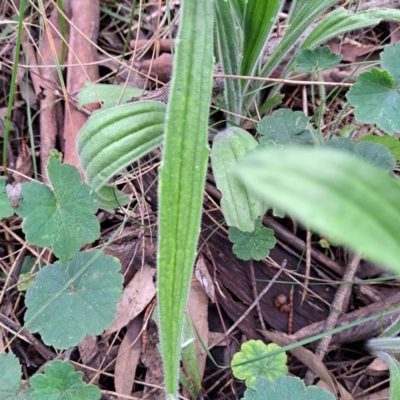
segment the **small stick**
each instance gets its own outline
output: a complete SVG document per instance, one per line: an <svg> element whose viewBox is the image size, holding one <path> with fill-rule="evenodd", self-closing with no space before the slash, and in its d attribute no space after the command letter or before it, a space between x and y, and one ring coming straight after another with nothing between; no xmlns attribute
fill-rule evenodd
<svg viewBox="0 0 400 400"><path fill-rule="evenodd" d="M259 301L257 300L258 296L256 282L254 270L253 259L250 259L250 265L251 283L254 297L259 318L259 321L261 326L263 330L267 330L266 329L265 323L263 319L261 307Z"/></svg>
<svg viewBox="0 0 400 400"><path fill-rule="evenodd" d="M352 284L344 284L339 286L332 304L331 311L326 321L325 330L332 330L337 324L340 315L343 311L343 308L347 301L352 289ZM342 279L342 282L348 282L353 280L361 259L359 255L355 254L351 254L350 259ZM332 339L332 335L329 335L322 338L317 347L315 354L322 360L324 357ZM305 383L307 386L313 383L315 375L311 370L308 370L305 379Z"/></svg>

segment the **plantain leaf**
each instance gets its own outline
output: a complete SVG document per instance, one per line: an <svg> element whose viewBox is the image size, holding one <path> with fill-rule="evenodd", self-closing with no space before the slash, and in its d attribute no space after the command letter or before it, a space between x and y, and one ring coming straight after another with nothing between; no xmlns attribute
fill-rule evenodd
<svg viewBox="0 0 400 400"><path fill-rule="evenodd" d="M241 75L254 76L257 66L257 64L262 55L262 50L278 16L280 10L284 2L283 0L248 0L245 11L244 20L244 31L243 58L241 68ZM247 84L245 80L243 84Z"/></svg>
<svg viewBox="0 0 400 400"><path fill-rule="evenodd" d="M78 139L78 152L87 181L93 190L97 192L106 185L112 177L125 167L162 144L165 114L166 107L163 103L144 101L127 104L97 113L91 117L81 130Z"/></svg>
<svg viewBox="0 0 400 400"><path fill-rule="evenodd" d="M176 397L177 391L180 345L184 316L200 229L204 186L209 152L207 144L208 126L208 114L211 95L213 67L213 53L214 7L213 0L184 0L181 4L181 24L178 36L166 121L165 144L162 165L160 169L159 192L158 268L158 297L160 320L160 334L162 355L164 364L164 374L167 397Z"/></svg>
<svg viewBox="0 0 400 400"><path fill-rule="evenodd" d="M233 8L232 3L222 0L215 0L216 34L218 55L221 61L224 75L238 75L240 70L240 57L238 52L241 47L242 37L241 27ZM227 118L235 123L239 123L242 109L241 82L237 79L224 79L224 99L225 101L224 108L232 113L227 114Z"/></svg>
<svg viewBox="0 0 400 400"><path fill-rule="evenodd" d="M284 209L305 225L330 237L342 244L376 262L383 264L400 273L400 237L399 233L400 219L400 186L398 181L385 172L352 155L328 148L311 149L307 148L268 149L260 150L245 159L239 169L239 174L248 187L273 205Z"/></svg>
<svg viewBox="0 0 400 400"><path fill-rule="evenodd" d="M248 193L245 186L237 177L234 172L237 166L237 162L249 151L254 150L258 144L255 138L246 131L240 128L235 128L231 127L217 134L214 139L211 155L212 167L218 190L220 190L223 196L221 201L221 205L226 222L230 226L237 227L240 231L250 232L254 230L254 220L266 212L268 206L258 198Z"/></svg>

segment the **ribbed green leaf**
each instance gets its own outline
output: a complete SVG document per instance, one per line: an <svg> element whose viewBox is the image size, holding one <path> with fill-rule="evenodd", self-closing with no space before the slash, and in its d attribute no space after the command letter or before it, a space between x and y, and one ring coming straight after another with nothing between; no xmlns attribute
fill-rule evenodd
<svg viewBox="0 0 400 400"><path fill-rule="evenodd" d="M162 103L156 102L138 102L124 105L107 110L103 112L99 112L92 116L82 129L78 137L78 152L87 181L94 191L98 191L109 182L112 177L125 167L162 144L166 106Z"/></svg>
<svg viewBox="0 0 400 400"><path fill-rule="evenodd" d="M169 102L167 110L165 141L162 165L160 169L159 194L158 268L158 296L160 316L160 335L167 397L175 397L177 393L179 358L184 314L200 230L204 185L209 151L207 144L208 124L208 113L211 95L213 67L213 51L214 9L213 0L182 0L181 25L178 35Z"/></svg>
<svg viewBox="0 0 400 400"><path fill-rule="evenodd" d="M253 195L248 193L245 186L237 177L235 173L238 161L243 158L246 153L255 149L258 145L256 139L246 131L240 128L235 128L231 127L217 134L214 139L211 156L213 172L216 182L218 190L220 190L223 196L221 201L221 205L226 222L230 226L236 227L242 231L249 232L254 231L254 220L265 213L268 207L263 201Z"/></svg>
<svg viewBox="0 0 400 400"><path fill-rule="evenodd" d="M286 148L274 150L261 150L244 161L240 168L239 174L249 187L275 206L283 208L306 226L328 235L338 242L376 262L383 264L400 273L400 186L398 181L385 172L351 155L336 150L324 148L313 149L305 148Z"/></svg>
<svg viewBox="0 0 400 400"><path fill-rule="evenodd" d="M245 11L244 32L243 58L241 68L241 75L253 76L267 39L273 27L280 10L284 2L283 0L248 0ZM246 84L245 80L243 86Z"/></svg>
<svg viewBox="0 0 400 400"><path fill-rule="evenodd" d="M216 22L216 30L219 58L222 64L224 74L229 75L238 75L240 71L240 59L239 50L241 47L241 37L242 33L238 19L230 3L224 0L215 0ZM240 121L240 115L242 111L241 84L238 79L225 79L225 88L223 93L225 101L224 108L229 111L238 115L227 114L227 118L238 124Z"/></svg>

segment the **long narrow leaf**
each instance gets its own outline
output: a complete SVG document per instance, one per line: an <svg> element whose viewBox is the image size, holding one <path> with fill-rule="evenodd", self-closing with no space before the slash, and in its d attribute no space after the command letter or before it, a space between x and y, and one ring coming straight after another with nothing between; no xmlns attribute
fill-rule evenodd
<svg viewBox="0 0 400 400"><path fill-rule="evenodd" d="M245 12L244 33L243 58L241 68L241 75L253 76L259 61L267 39L275 23L276 19L285 0L248 0ZM242 86L246 85L245 81Z"/></svg>
<svg viewBox="0 0 400 400"><path fill-rule="evenodd" d="M271 204L284 209L305 225L330 236L336 241L369 258L373 261L381 263L400 273L400 186L398 181L383 171L351 155L331 149L286 148L277 150L261 150L248 159L240 168L240 175L247 185Z"/></svg>
<svg viewBox="0 0 400 400"><path fill-rule="evenodd" d="M158 295L160 315L160 335L167 397L175 397L177 393L178 372L181 340L184 315L199 234L205 178L209 150L207 144L208 112L211 95L213 66L213 13L214 9L212 0L183 0L182 5L181 25L178 36L169 103L167 109L164 155L160 173L159 192L158 278Z"/></svg>
<svg viewBox="0 0 400 400"><path fill-rule="evenodd" d="M312 0L307 3L307 5L302 8L300 12L294 20L282 39L276 48L262 68L259 76L264 77L268 77L277 66L284 56L290 50L309 27L314 20L330 7L334 5L339 0ZM262 82L253 82L251 88L254 92L258 89L260 89L263 84ZM246 105L250 105L255 95L254 94L250 96L246 96L245 101Z"/></svg>
<svg viewBox="0 0 400 400"><path fill-rule="evenodd" d="M224 74L231 75L238 75L240 71L240 59L239 50L241 47L241 30L239 22L230 3L224 0L215 0L217 45L220 59L222 64ZM242 111L241 84L239 80L235 79L225 79L224 100L225 98L225 109L232 112L234 114L228 114L227 118L238 124L240 120L239 116Z"/></svg>

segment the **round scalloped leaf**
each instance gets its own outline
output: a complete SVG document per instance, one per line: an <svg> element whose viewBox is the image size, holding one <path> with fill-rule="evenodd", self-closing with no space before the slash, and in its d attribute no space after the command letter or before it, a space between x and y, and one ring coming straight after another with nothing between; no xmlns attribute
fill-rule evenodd
<svg viewBox="0 0 400 400"><path fill-rule="evenodd" d="M100 224L95 214L98 208L97 196L90 192L90 187L82 181L77 168L68 164L62 164L56 156L50 156L47 169L50 181L53 187L53 191L45 185L34 181L22 184L22 194L17 211L18 215L24 217L23 230L26 236L26 240L32 245L37 245L41 247L51 247L55 255L64 262L76 255L81 247L98 239L100 234Z"/></svg>
<svg viewBox="0 0 400 400"><path fill-rule="evenodd" d="M395 158L387 148L380 144L367 141L357 143L356 148L356 154L363 158L372 165L376 166L385 170L386 171L391 171L395 168L397 163Z"/></svg>
<svg viewBox="0 0 400 400"><path fill-rule="evenodd" d="M95 250L82 252L66 264L59 262L46 266L37 274L36 279L28 288L25 301L27 308L24 318L26 329L33 333L39 332L44 342L59 349L65 349L78 344L84 339L85 335L98 335L111 326L117 312L117 302L121 299L123 278L119 271L121 267L120 262L116 258Z"/></svg>
<svg viewBox="0 0 400 400"><path fill-rule="evenodd" d="M21 379L22 373L20 364L18 360L13 353L2 353L0 356L0 400L12 400L17 399L17 395L20 389L21 383Z"/></svg>
<svg viewBox="0 0 400 400"><path fill-rule="evenodd" d="M280 144L313 144L312 137L307 127L309 119L303 112L299 111L294 112L288 109L278 109L270 116L264 117L258 124L257 131L262 135L259 142L264 143L271 141Z"/></svg>
<svg viewBox="0 0 400 400"><path fill-rule="evenodd" d="M400 41L395 46L391 45L386 45L384 51L380 55L382 68L390 74L394 80L395 84L398 86L400 83L400 73L399 69L400 57Z"/></svg>
<svg viewBox="0 0 400 400"><path fill-rule="evenodd" d="M101 391L97 386L91 385L86 385L82 380L83 373L75 371L73 366L67 362L57 360L45 367L44 374L36 374L30 379L30 383L34 391L31 396L32 400L57 400L61 399L76 400L99 400L101 397Z"/></svg>
<svg viewBox="0 0 400 400"><path fill-rule="evenodd" d="M277 344L273 343L266 345L260 340L250 340L242 344L241 351L235 354L232 360L231 364L233 375L238 379L246 381L246 387L254 387L254 384L257 378L261 376L271 379L276 379L278 376L287 374L288 368L286 364L287 359L285 351L271 357L267 357L257 361L252 362L251 360L258 357L280 348ZM238 366L234 365L245 362L249 362L247 364Z"/></svg>
<svg viewBox="0 0 400 400"><path fill-rule="evenodd" d="M251 232L245 232L241 231L235 227L231 227L228 232L230 241L234 243L233 250L234 254L240 259L246 261L251 259L258 261L265 259L269 254L270 250L275 246L276 242L273 230L268 228L261 228L261 220L255 220L255 229Z"/></svg>
<svg viewBox="0 0 400 400"><path fill-rule="evenodd" d="M14 210L11 206L10 200L6 192L6 187L5 182L2 178L0 181L0 219L6 218L11 216L14 214Z"/></svg>
<svg viewBox="0 0 400 400"><path fill-rule="evenodd" d="M387 148L396 159L396 160L400 160L400 141L397 139L393 137L387 136L382 136L384 137L368 135L361 139L361 141L369 141L371 142L380 144Z"/></svg>
<svg viewBox="0 0 400 400"><path fill-rule="evenodd" d="M342 56L336 54L332 52L328 46L324 46L322 47L318 47L314 50L306 49L300 49L296 57L296 71L308 73L312 73L318 70L322 70L334 68L341 62Z"/></svg>
<svg viewBox="0 0 400 400"><path fill-rule="evenodd" d="M396 166L396 159L387 148L379 144L368 141L359 142L355 145L350 138L335 138L324 143L324 147L334 148L335 149L345 151L349 153L357 155L362 158L370 164L380 168L386 171L392 171Z"/></svg>
<svg viewBox="0 0 400 400"><path fill-rule="evenodd" d="M260 377L255 381L254 388L248 388L244 394L243 400L321 400L335 400L335 396L329 392L316 386L305 387L303 381L296 377L280 376L275 381L262 377Z"/></svg>
<svg viewBox="0 0 400 400"><path fill-rule="evenodd" d="M391 75L386 71L381 71L375 68L370 71L360 74L355 83L348 92L346 96L349 102L355 109L355 115L357 121L369 124L375 124L391 136L395 133L400 132L400 88Z"/></svg>

